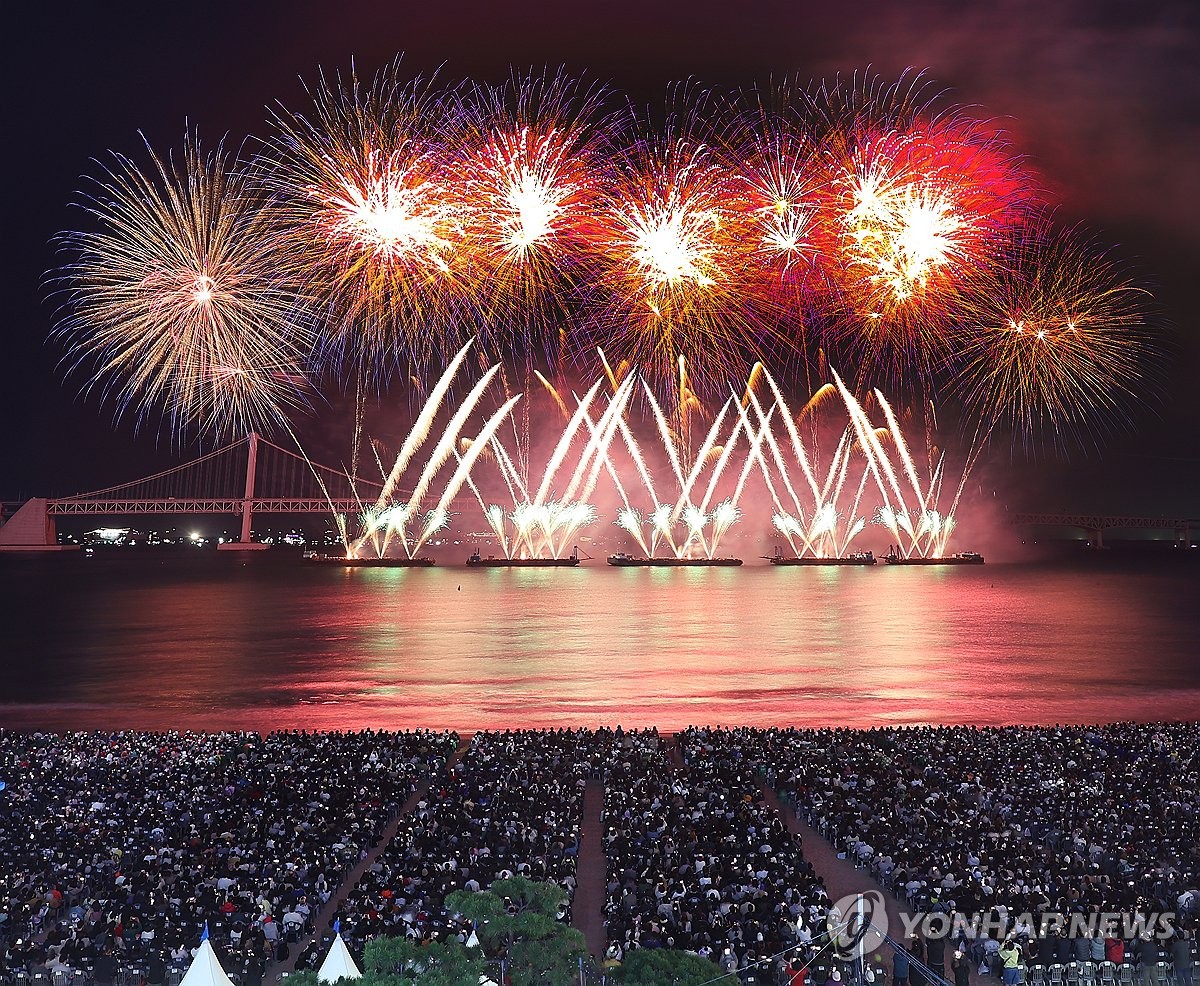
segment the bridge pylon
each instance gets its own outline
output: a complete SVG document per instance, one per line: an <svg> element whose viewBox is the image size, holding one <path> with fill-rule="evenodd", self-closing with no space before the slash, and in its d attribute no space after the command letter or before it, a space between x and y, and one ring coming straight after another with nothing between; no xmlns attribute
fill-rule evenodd
<svg viewBox="0 0 1200 986"><path fill-rule="evenodd" d="M251 432L248 437L248 447L245 485L243 498L241 502L241 527L239 542L223 542L218 545L218 550L252 551L265 550L271 546L252 541L252 523L259 436L256 432Z"/></svg>
<svg viewBox="0 0 1200 986"><path fill-rule="evenodd" d="M48 507L48 498L29 499L0 528L0 552L8 553L23 552L52 552L78 549L78 545L61 545L57 543L56 525Z"/></svg>

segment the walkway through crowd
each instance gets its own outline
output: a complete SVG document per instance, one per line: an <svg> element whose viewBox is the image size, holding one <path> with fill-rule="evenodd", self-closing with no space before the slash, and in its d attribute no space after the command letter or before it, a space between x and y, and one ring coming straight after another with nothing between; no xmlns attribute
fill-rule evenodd
<svg viewBox="0 0 1200 986"><path fill-rule="evenodd" d="M405 816L411 813L425 797L438 775L434 774L414 792L398 810L378 841L363 857L314 917L312 932L305 935L294 946L290 946L290 953L284 961L270 964L264 978L267 983L275 981L279 974L293 972L298 958L314 941L328 936L332 917L362 877L396 836L399 827ZM444 768L446 772L452 770L470 746L471 739L469 735L464 737Z"/></svg>

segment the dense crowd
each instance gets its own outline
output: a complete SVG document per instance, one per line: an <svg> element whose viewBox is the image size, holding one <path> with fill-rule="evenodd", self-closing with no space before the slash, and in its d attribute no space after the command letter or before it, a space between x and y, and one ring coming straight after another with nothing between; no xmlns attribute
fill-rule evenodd
<svg viewBox="0 0 1200 986"><path fill-rule="evenodd" d="M0 950L5 970L80 971L104 986L120 967L155 986L187 961L206 925L247 986L255 986L282 941L315 931L314 918L370 849L371 862L333 914L355 951L378 934L427 941L470 931L445 903L451 891L487 889L496 879L519 875L559 885L567 895L559 918L570 921L587 785L604 783L601 845L608 869L604 907L610 963L634 949L679 948L705 955L746 982L837 982L825 946L832 916L830 897L774 803L773 789L852 860L869 870L914 912L988 916L989 927L962 925L945 941L914 939L891 972L898 986L906 986L909 954L959 982L965 965L1005 973L1027 967L1030 978L1071 961L1151 969L1170 962L1181 986L1189 986L1188 935L1200 916L1200 724L1004 728L932 727L869 730L689 729L672 742L650 729L479 732L457 762L449 763L459 737L450 733L0 733ZM1040 935L1046 915L1087 916L1099 912L1170 913L1178 935L1158 939L1133 933ZM386 846L377 846L396 810L426 782L429 788ZM320 936L298 965L320 961Z"/></svg>
<svg viewBox="0 0 1200 986"><path fill-rule="evenodd" d="M623 747L615 752L605 777L604 840L608 871L605 911L611 959L619 959L632 948L673 948L690 950L721 964L722 968L747 970L742 979L769 981L772 957L808 942L825 927L829 900L823 884L804 857L799 838L789 832L779 812L767 803L754 771L744 763L708 758L701 764L675 764L654 734L629 734Z"/></svg>
<svg viewBox="0 0 1200 986"><path fill-rule="evenodd" d="M338 911L342 934L355 946L381 933L423 941L464 930L445 909L445 897L454 891L487 889L494 880L520 875L535 881L556 883L566 892L568 901L560 917L570 919L569 902L574 892L583 800L588 777L600 775L615 734L602 730L476 732L463 758L431 787L428 797L403 821L396 836L372 864Z"/></svg>
<svg viewBox="0 0 1200 986"><path fill-rule="evenodd" d="M231 951L253 981L288 931L301 929L383 831L390 815L458 746L456 734L422 732L278 733L19 733L0 731L0 949L6 971L43 966L56 973L86 972L101 983L110 982L117 969L136 969L151 983L162 982L168 966L184 964L206 925L214 942Z"/></svg>
<svg viewBox="0 0 1200 986"><path fill-rule="evenodd" d="M1125 723L1093 727L929 727L868 730L692 729L683 741L712 757L751 764L823 834L900 897L912 911L998 917L1020 951L1020 962L1037 968L1069 961L1125 961L1146 967L1184 955L1200 911L1200 733L1199 724L1142 725ZM1121 928L1102 955L1105 936L1069 934L1069 923L1101 912L1173 915L1174 941ZM1005 931L959 935L959 942L978 962L997 969ZM1067 934L1039 936L1039 929L1060 914L1068 924Z"/></svg>

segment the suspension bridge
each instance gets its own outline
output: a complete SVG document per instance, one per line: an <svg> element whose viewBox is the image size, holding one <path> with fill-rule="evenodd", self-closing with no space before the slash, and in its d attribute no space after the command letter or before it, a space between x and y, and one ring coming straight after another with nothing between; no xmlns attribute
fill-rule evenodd
<svg viewBox="0 0 1200 986"><path fill-rule="evenodd" d="M71 516L123 517L177 515L227 515L241 517L240 540L222 547L245 550L268 547L252 541L252 525L255 514L356 514L377 501L384 484L349 476L346 470L321 465L253 433L219 449L163 471L124 484L64 498L35 498L24 502L0 529L0 551L58 550L55 518ZM405 494L397 489L392 497L401 499Z"/></svg>

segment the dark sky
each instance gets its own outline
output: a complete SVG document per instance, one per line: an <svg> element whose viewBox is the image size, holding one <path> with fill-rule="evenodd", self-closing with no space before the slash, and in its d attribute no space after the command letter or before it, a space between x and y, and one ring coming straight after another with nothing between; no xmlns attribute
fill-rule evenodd
<svg viewBox="0 0 1200 986"><path fill-rule="evenodd" d="M659 102L666 83L690 77L715 86L735 86L795 73L814 78L872 65L889 76L914 65L1006 125L1061 199L1066 218L1083 221L1151 281L1174 332L1169 372L1128 435L1113 436L1100 454L1031 463L997 451L990 471L1017 502L1046 509L1098 509L1200 516L1199 357L1191 306L1200 260L1200 15L1189 0L1022 0L823 3L690 0L615 0L605 3L470 0L442 3L221 2L198 4L31 4L8 20L5 80L2 356L0 360L0 498L63 495L116 483L173 463L178 451L169 437L112 421L112 409L81 397L55 366L61 353L46 341L52 314L38 283L54 260L48 241L56 231L79 223L68 204L108 148L140 154L139 129L161 153L178 146L187 121L209 140L265 133L266 104L305 105L299 79L355 63L365 77L401 50L414 74L444 66L445 76L501 80L511 67L563 65L623 89L639 102Z"/></svg>

